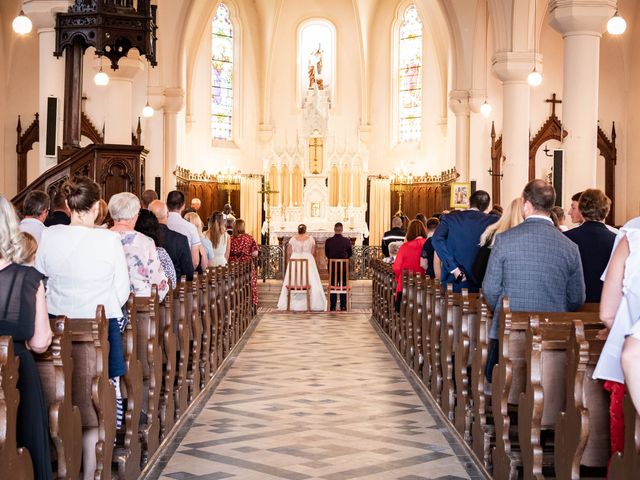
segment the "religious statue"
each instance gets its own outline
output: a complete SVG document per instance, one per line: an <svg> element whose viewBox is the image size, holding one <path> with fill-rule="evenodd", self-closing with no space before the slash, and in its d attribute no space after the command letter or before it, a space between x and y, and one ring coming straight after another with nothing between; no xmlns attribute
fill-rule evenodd
<svg viewBox="0 0 640 480"><path fill-rule="evenodd" d="M309 89L312 89L316 85L319 90L323 90L322 68L323 64L322 61L322 57L323 51L320 43L317 49L310 54L309 59L308 65L309 85Z"/></svg>

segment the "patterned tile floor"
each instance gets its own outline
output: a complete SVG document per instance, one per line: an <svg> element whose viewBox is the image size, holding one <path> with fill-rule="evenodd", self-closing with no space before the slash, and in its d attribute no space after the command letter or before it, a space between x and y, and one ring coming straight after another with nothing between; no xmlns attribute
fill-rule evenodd
<svg viewBox="0 0 640 480"><path fill-rule="evenodd" d="M433 414L433 408L427 399L417 394L364 314L337 315L323 314L273 315L263 314L255 331L190 425L186 425L147 477L165 480L270 479L304 480L391 479L407 480L434 479L446 480L483 478L440 419Z"/></svg>

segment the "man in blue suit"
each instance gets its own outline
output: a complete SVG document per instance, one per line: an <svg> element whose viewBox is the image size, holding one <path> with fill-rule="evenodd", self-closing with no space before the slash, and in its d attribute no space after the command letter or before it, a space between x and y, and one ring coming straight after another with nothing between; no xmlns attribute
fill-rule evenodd
<svg viewBox="0 0 640 480"><path fill-rule="evenodd" d="M456 211L441 217L439 225L432 238L432 244L441 262L441 279L443 284L452 283L455 292L460 292L462 288L468 288L470 292L478 292L479 286L471 275L472 266L479 249L479 243L480 237L487 227L497 221L498 217L484 213L490 205L490 196L486 191L478 190L470 196L470 209L462 211Z"/></svg>

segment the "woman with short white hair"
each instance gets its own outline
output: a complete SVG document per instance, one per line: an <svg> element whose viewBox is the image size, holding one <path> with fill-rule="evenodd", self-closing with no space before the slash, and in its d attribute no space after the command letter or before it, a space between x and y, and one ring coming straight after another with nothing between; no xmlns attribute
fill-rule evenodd
<svg viewBox="0 0 640 480"><path fill-rule="evenodd" d="M137 296L150 296L152 283L158 286L158 294L161 302L169 290L168 279L160 262L154 241L141 233L135 231L135 226L140 210L140 200L130 192L124 192L112 196L108 204L109 212L115 224L111 230L120 234L121 241L125 252L129 273L131 290Z"/></svg>

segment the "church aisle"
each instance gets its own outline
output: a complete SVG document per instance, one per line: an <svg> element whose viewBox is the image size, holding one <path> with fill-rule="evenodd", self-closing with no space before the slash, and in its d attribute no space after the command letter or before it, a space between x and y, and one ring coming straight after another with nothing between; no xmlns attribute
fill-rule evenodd
<svg viewBox="0 0 640 480"><path fill-rule="evenodd" d="M446 480L483 478L458 444L450 444L452 436L440 419L434 417L432 407L424 404L363 314L330 315L326 314L264 314L256 329L190 427L170 458L162 458L148 477L166 480L207 479L300 479L348 480L399 479L403 480L436 479Z"/></svg>

